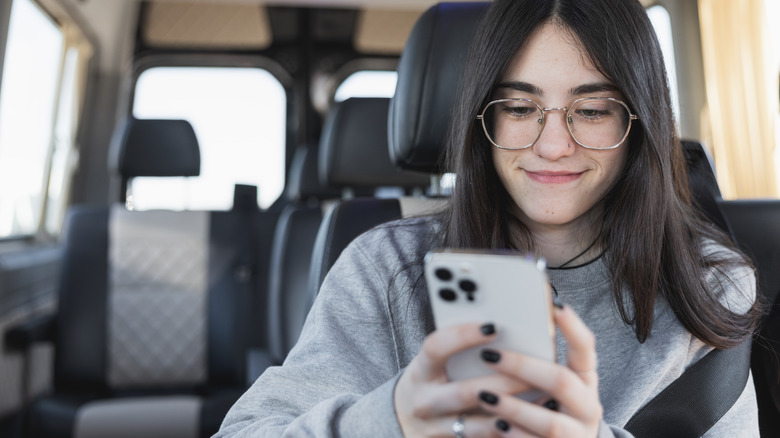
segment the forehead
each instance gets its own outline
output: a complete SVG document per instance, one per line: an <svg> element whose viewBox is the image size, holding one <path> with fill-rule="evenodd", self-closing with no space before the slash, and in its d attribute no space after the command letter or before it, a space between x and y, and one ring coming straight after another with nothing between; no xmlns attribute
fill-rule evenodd
<svg viewBox="0 0 780 438"><path fill-rule="evenodd" d="M552 23L546 23L537 28L515 54L503 76L500 82L522 82L530 84L537 88L541 94L567 94L585 84L600 83L612 84L609 80L595 67L583 45L573 33L560 25Z"/></svg>

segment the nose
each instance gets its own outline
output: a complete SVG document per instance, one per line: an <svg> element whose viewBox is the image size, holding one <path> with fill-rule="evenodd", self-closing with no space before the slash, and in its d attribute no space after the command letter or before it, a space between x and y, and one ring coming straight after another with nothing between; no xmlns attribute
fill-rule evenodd
<svg viewBox="0 0 780 438"><path fill-rule="evenodd" d="M574 141L566 123L567 112L567 108L551 108L545 110L545 119L541 134L532 148L537 155L550 161L554 161L564 157L572 155L577 150L577 143Z"/></svg>

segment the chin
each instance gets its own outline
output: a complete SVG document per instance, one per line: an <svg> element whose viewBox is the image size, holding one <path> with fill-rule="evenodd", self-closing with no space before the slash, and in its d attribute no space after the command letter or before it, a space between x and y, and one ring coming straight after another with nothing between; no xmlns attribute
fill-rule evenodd
<svg viewBox="0 0 780 438"><path fill-rule="evenodd" d="M558 211L553 213L546 211L537 211L524 214L525 218L532 223L551 226L559 226L568 224L575 220L576 216L570 211Z"/></svg>

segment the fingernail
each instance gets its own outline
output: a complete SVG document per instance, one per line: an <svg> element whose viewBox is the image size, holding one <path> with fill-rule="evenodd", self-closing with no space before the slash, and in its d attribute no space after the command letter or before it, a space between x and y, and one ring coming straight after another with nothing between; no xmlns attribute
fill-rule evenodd
<svg viewBox="0 0 780 438"><path fill-rule="evenodd" d="M554 399L551 399L545 403L544 406L545 407L549 409L554 411L558 411L559 410L559 406L558 402Z"/></svg>
<svg viewBox="0 0 780 438"><path fill-rule="evenodd" d="M494 324L490 323L486 323L488 324L485 324L480 327L480 332L481 330L482 334L487 336L495 333L495 328Z"/></svg>
<svg viewBox="0 0 780 438"><path fill-rule="evenodd" d="M499 418L496 422L496 427L500 430L504 432L506 432L510 429L510 425L505 421Z"/></svg>
<svg viewBox="0 0 780 438"><path fill-rule="evenodd" d="M555 296L553 299L553 304L556 308L561 309L563 309L564 305L563 303L558 296Z"/></svg>
<svg viewBox="0 0 780 438"><path fill-rule="evenodd" d="M500 353L494 350L484 349L481 353L481 357L484 361L492 363L498 363L501 357Z"/></svg>
<svg viewBox="0 0 780 438"><path fill-rule="evenodd" d="M499 399L496 395L486 391L483 391L479 393L479 398L484 402L491 405L495 405L498 403Z"/></svg>

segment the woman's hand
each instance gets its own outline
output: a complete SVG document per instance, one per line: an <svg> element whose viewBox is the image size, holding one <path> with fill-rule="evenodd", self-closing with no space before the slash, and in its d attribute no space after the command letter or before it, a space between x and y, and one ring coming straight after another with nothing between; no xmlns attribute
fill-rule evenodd
<svg viewBox="0 0 780 438"><path fill-rule="evenodd" d="M492 367L504 375L512 377L550 394L554 400L545 407L511 396L516 392L504 390L495 392L485 388L478 396L484 411L492 413L500 419L495 422L495 427L503 432L504 437L596 437L603 413L598 393L598 375L596 369L597 362L594 335L570 307L566 306L555 310L555 322L568 343L567 358L567 367L515 353L504 351L483 353L483 358L493 363Z"/></svg>
<svg viewBox="0 0 780 438"><path fill-rule="evenodd" d="M467 419L464 423L465 429L462 435L469 438L499 436L499 431L495 426L496 418L479 409L481 403L479 397L480 391L488 390L498 392L518 392L528 389L528 385L517 379L500 374L458 382L450 382L447 377L445 366L448 358L454 354L472 347L483 345L495 338L493 324L467 324L438 330L429 335L424 342L420 353L413 359L404 372L395 388L394 399L396 413L405 437L455 437L453 426L460 415L468 413Z"/></svg>

